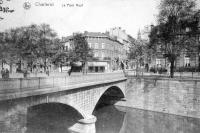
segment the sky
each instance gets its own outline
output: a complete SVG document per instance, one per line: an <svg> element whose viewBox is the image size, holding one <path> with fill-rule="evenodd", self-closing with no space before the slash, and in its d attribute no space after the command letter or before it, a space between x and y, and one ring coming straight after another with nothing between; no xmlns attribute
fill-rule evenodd
<svg viewBox="0 0 200 133"><path fill-rule="evenodd" d="M14 9L14 13L3 13L0 10L0 15L3 19L0 22L0 31L3 31L7 29L34 24L40 24L45 23L50 24L51 28L57 32L59 37L71 35L74 32L82 32L86 31L93 32L103 32L107 31L111 28L116 27L120 27L126 31L126 33L136 38L139 29L143 29L147 25L156 24L156 15L158 12L157 7L160 0L0 0L0 2L3 1L3 2L0 6L7 7ZM23 5L25 2L29 2L31 6L29 9L24 9ZM53 3L54 6L41 6L42 3ZM74 7L70 7L69 4L74 4ZM81 5L77 8L76 4ZM65 7L62 6L65 5Z"/></svg>

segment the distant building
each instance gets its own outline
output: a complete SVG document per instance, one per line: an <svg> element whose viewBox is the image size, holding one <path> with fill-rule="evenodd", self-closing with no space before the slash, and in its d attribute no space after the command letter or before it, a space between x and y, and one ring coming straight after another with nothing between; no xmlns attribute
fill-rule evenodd
<svg viewBox="0 0 200 133"><path fill-rule="evenodd" d="M93 49L94 58L93 60L88 62L88 71L91 72L106 72L120 69L119 65L120 61L126 60L127 59L126 50L123 43L118 40L117 39L110 36L109 35L109 34L97 32L89 32L85 31L83 34L83 37L84 35L86 39L90 48ZM64 38L63 44L64 48L62 49L69 50L67 49L73 45L73 36L69 36L69 37Z"/></svg>
<svg viewBox="0 0 200 133"><path fill-rule="evenodd" d="M113 38L115 38L120 42L125 45L124 46L124 47L126 51L126 54L128 54L129 48L131 43L129 39L128 35L125 30L124 30L120 27L114 27L116 28L111 28L109 32L109 36Z"/></svg>

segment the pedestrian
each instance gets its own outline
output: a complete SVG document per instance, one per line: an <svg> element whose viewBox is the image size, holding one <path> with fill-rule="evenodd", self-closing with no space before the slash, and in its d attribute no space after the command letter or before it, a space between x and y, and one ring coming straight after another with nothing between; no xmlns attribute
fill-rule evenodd
<svg viewBox="0 0 200 133"><path fill-rule="evenodd" d="M170 76L170 66L172 65L168 64L167 67L167 75Z"/></svg>
<svg viewBox="0 0 200 133"><path fill-rule="evenodd" d="M86 62L84 68L85 66L85 74L87 74L88 70L88 66Z"/></svg>
<svg viewBox="0 0 200 133"><path fill-rule="evenodd" d="M121 69L124 70L124 65L122 61L121 64Z"/></svg>
<svg viewBox="0 0 200 133"><path fill-rule="evenodd" d="M149 66L147 62L145 65L146 72L150 71L149 70Z"/></svg>
<svg viewBox="0 0 200 133"><path fill-rule="evenodd" d="M70 68L68 72L69 77L70 76L73 70L73 64L74 63L70 62Z"/></svg>
<svg viewBox="0 0 200 133"><path fill-rule="evenodd" d="M125 76L126 74L125 75L124 63L122 62L121 63L120 62L121 68L123 72Z"/></svg>
<svg viewBox="0 0 200 133"><path fill-rule="evenodd" d="M28 74L28 71L25 69L23 72L24 78L27 78Z"/></svg>
<svg viewBox="0 0 200 133"><path fill-rule="evenodd" d="M48 77L49 75L50 71L49 73L49 68L47 68L46 73Z"/></svg>
<svg viewBox="0 0 200 133"><path fill-rule="evenodd" d="M8 68L6 68L5 73L5 77L6 79L9 78L9 72Z"/></svg>
<svg viewBox="0 0 200 133"><path fill-rule="evenodd" d="M82 62L82 72L84 76L85 73L85 62Z"/></svg>
<svg viewBox="0 0 200 133"><path fill-rule="evenodd" d="M5 70L6 69L2 68L1 73L3 80L5 77Z"/></svg>

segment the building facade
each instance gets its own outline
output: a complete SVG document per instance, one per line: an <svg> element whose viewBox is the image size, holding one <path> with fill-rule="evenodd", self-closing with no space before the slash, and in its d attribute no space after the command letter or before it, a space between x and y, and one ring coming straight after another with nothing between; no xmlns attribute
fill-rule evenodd
<svg viewBox="0 0 200 133"><path fill-rule="evenodd" d="M121 27L113 27L115 28L111 28L109 32L108 32L110 37L115 38L120 42L123 44L124 44L124 48L126 51L126 56L128 56L129 48L131 44L131 41L130 41L128 36L130 36L126 33L125 29L124 31Z"/></svg>
<svg viewBox="0 0 200 133"><path fill-rule="evenodd" d="M120 62L125 60L127 59L126 50L123 43L122 43L115 38L110 36L106 33L94 32L89 32L85 31L83 34L83 35L88 43L89 47L93 50L93 53L94 57L92 61L88 61L88 71L91 72L107 72L117 70L121 69L120 68ZM70 37L65 38L63 44L65 48L63 49L68 50L73 44L73 36L68 36Z"/></svg>

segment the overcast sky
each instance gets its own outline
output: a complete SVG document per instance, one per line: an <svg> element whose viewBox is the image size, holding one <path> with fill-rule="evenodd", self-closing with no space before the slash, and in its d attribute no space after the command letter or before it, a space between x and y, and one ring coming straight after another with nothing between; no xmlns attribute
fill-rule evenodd
<svg viewBox="0 0 200 133"><path fill-rule="evenodd" d="M104 32L110 28L119 26L126 30L126 32L134 37L136 37L138 30L144 28L144 26L149 25L155 23L156 19L155 15L157 14L157 6L160 0L11 0L9 1L4 0L3 6L8 6L16 11L13 13L4 13L0 12L0 17L3 17L4 19L0 21L0 30L2 31L9 28L14 27L27 25L35 23L37 24L46 23L50 24L53 29L57 32L59 36L67 36L73 33L78 31L82 32L86 30L94 32ZM54 3L54 7L46 7L36 6L36 2L45 3ZM62 7L63 3L68 4L83 4L83 7ZM27 10L23 8L23 2L27 1L31 3L31 8Z"/></svg>

